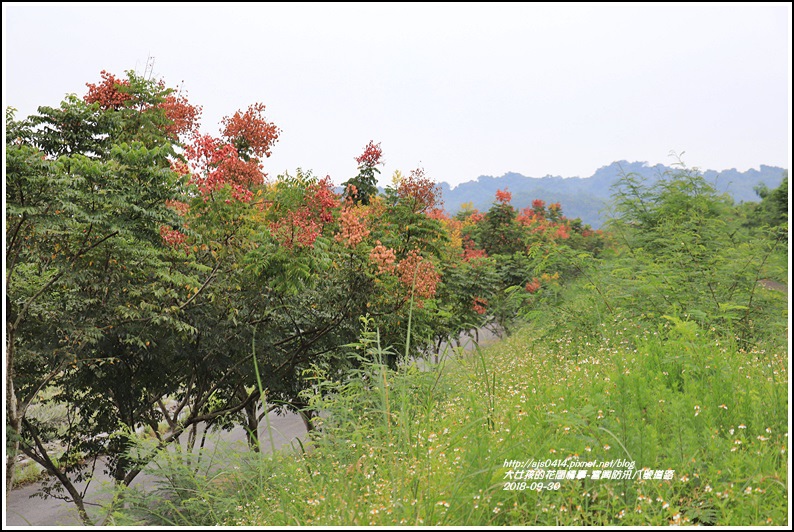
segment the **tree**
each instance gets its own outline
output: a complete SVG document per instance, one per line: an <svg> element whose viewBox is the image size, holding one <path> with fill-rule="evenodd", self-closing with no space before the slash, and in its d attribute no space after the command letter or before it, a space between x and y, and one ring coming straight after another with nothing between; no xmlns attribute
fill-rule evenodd
<svg viewBox="0 0 794 532"><path fill-rule="evenodd" d="M517 213L515 209L510 203L512 198L510 192L499 190L496 195L496 200L486 214L478 234L478 242L489 256L500 254L511 255L516 252L523 250L525 246L522 240L522 233L516 221Z"/></svg>
<svg viewBox="0 0 794 532"><path fill-rule="evenodd" d="M613 196L617 216L610 221L609 226L628 251L621 278L614 283L624 287L624 294L639 303L643 312L692 319L732 337L748 341L752 334L752 318L758 309L754 308L755 292L762 266L781 239L749 238L743 234L737 208L728 196L718 194L713 185L705 180L697 170L687 168L681 164L679 169L665 174L655 184L647 184L631 174L623 176L615 186Z"/></svg>
<svg viewBox="0 0 794 532"><path fill-rule="evenodd" d="M258 450L258 425L264 410L289 408L300 412L311 430L313 414L304 402L309 370L317 366L342 377L363 363L346 349L364 333L362 323L376 323L382 343L396 348L388 363L394 368L400 357L419 355L425 347L473 327L506 322L518 313L516 290L527 300L538 297L556 279L551 251L575 234L588 243L587 228L565 219L558 204L517 213L507 192L500 192L493 208L484 216L474 212L463 219L452 219L441 210L439 187L420 169L396 175L392 186L379 195L375 178L382 161L381 145L370 142L357 160L359 172L339 198L330 181L302 170L268 179L263 165L281 131L264 117L265 106L257 103L222 120L219 137L196 132L201 110L160 82L143 79L130 71L124 80L105 72L82 99L71 95L57 108L40 108L38 115L19 122L7 112L7 370L11 455L21 449L56 477L52 489L65 488L87 525L91 521L75 483L103 455L118 484L129 484L153 455L132 456L133 432L146 427L162 450L186 433L188 450L204 444L199 432L241 423L249 430L249 446ZM33 400L67 404L67 422L57 426L28 412ZM66 450L56 458L45 444L58 439ZM12 483L13 467L7 469L7 484Z"/></svg>
<svg viewBox="0 0 794 532"><path fill-rule="evenodd" d="M95 456L101 449L94 438L100 431L111 431L128 418L92 415L91 393L107 393L108 387L99 390L107 365L145 355L151 343L146 324L178 324L178 320L163 310L189 298L177 287L186 285L183 275L170 276L160 229L179 225L179 217L166 203L181 198L186 181L170 168L177 155L177 141L166 103L171 92L161 84L145 80L130 72L123 84L104 74L103 99L92 88L84 101L69 95L59 108L40 107L38 115L20 123L7 111L7 152L6 223L10 230L6 240L6 282L9 313L6 328L7 410L12 444L6 472L7 488L13 484L13 456L19 448L54 474L75 502L84 521L88 519L81 496L65 473L82 468L75 458ZM52 399L76 405L66 433L56 434L42 421L27 416L29 406L46 386L58 391ZM68 447L57 466L44 445L48 437L59 437ZM144 390L156 374L149 372L139 385ZM122 383L105 381L115 389ZM84 376L93 375L89 385Z"/></svg>
<svg viewBox="0 0 794 532"><path fill-rule="evenodd" d="M358 175L343 183L345 190L345 197L351 198L354 203L368 205L371 199L378 194L376 174L380 173L376 166L384 164L382 160L382 151L379 143L376 144L371 140L364 149L363 153L356 159L359 171Z"/></svg>
<svg viewBox="0 0 794 532"><path fill-rule="evenodd" d="M26 417L27 408L45 386L58 384L64 393L69 393L64 383L84 366L94 366L95 360L88 354L114 322L115 306L134 270L128 266L136 263L141 270L161 267L159 227L174 223L175 218L164 202L179 194L180 180L169 168L173 151L166 143L150 148L138 141L108 147L105 157L91 157L77 152L74 145L65 151L54 142L52 152L40 152L34 145L49 146L41 133L12 122L9 127L23 133L7 145L6 223L11 230L6 242L6 280L9 315L6 328L8 416L11 433L22 436L22 450L51 470L36 423ZM136 299L126 293L125 298L133 313L129 319L147 320L153 317L141 291ZM68 113L70 105L83 109L81 102L70 100L61 107ZM144 341L134 335L123 338L127 345ZM13 477L12 465L7 467L6 484L10 487Z"/></svg>
<svg viewBox="0 0 794 532"><path fill-rule="evenodd" d="M749 216L748 225L752 227L756 227L764 225L773 226L779 226L788 220L788 200L789 196L788 181L788 173L785 172L781 183L776 189L770 190L764 184L758 185L754 190L762 200Z"/></svg>

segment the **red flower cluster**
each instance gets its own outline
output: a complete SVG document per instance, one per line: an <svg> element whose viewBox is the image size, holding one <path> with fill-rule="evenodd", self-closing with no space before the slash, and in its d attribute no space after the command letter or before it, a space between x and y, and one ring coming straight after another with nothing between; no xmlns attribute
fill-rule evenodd
<svg viewBox="0 0 794 532"><path fill-rule="evenodd" d="M485 250L480 249L476 249L476 245L472 239L468 236L464 236L463 241L463 248L462 255L464 262L468 262L474 259L478 258L487 257Z"/></svg>
<svg viewBox="0 0 794 532"><path fill-rule="evenodd" d="M506 189L503 191L498 189L496 193L496 198L497 202L504 204L509 204L512 199L512 194Z"/></svg>
<svg viewBox="0 0 794 532"><path fill-rule="evenodd" d="M342 209L340 217L340 232L335 235L336 240L343 243L352 250L370 234L370 230L366 226L366 220L361 214L361 209L349 206Z"/></svg>
<svg viewBox="0 0 794 532"><path fill-rule="evenodd" d="M162 239L165 244L174 248L177 248L181 246L185 246L186 239L186 235L179 231L164 225L160 227L160 235Z"/></svg>
<svg viewBox="0 0 794 532"><path fill-rule="evenodd" d="M339 203L338 198L333 192L330 177L326 177L322 180L307 187L301 205L296 209L286 212L276 221L269 224L270 233L278 240L280 244L288 249L296 247L303 248L313 246L316 240L320 235L325 225L333 221L333 210Z"/></svg>
<svg viewBox="0 0 794 532"><path fill-rule="evenodd" d="M519 213L516 219L518 223L528 227L545 220L544 215L538 213L529 207L526 207Z"/></svg>
<svg viewBox="0 0 794 532"><path fill-rule="evenodd" d="M376 144L371 140L364 149L364 152L360 156L355 158L359 166L375 168L375 166L385 164L381 161L382 151L379 143Z"/></svg>
<svg viewBox="0 0 794 532"><path fill-rule="evenodd" d="M471 223L476 224L482 222L485 218L484 214L476 211L470 215L468 219Z"/></svg>
<svg viewBox="0 0 794 532"><path fill-rule="evenodd" d="M430 260L424 259L417 250L413 250L398 264L397 271L400 282L409 289L414 286L414 294L419 300L417 306L422 309L422 300L431 298L435 295L438 282L440 281L440 274L437 273L433 264ZM416 277L416 284L414 285L414 277Z"/></svg>
<svg viewBox="0 0 794 532"><path fill-rule="evenodd" d="M305 206L295 211L289 211L282 218L275 222L271 222L269 225L270 232L278 241L280 245L288 249L311 247L321 233L321 227L319 223L313 219L309 218L310 214L309 208Z"/></svg>
<svg viewBox="0 0 794 532"><path fill-rule="evenodd" d="M538 291L541 287L541 283L540 282L537 278L533 278L533 280L527 283L525 287L525 290L530 293L534 293Z"/></svg>
<svg viewBox="0 0 794 532"><path fill-rule="evenodd" d="M208 135L197 135L192 144L185 147L185 154L195 170L191 181L198 185L200 193L207 198L214 191L221 189L227 184L231 185L233 198L240 201L249 201L252 196L249 186L263 182L264 175L261 170L261 166L256 160L246 161L240 159L236 149L231 144L225 143Z"/></svg>
<svg viewBox="0 0 794 532"><path fill-rule="evenodd" d="M307 201L310 208L316 215L324 225L333 222L333 209L339 205L339 197L333 190L333 184L329 175L318 182L308 187Z"/></svg>
<svg viewBox="0 0 794 532"><path fill-rule="evenodd" d="M418 168L411 171L410 176L401 180L397 188L397 195L410 203L413 212L423 212L435 207L441 195L441 188L431 179L426 177L423 168Z"/></svg>
<svg viewBox="0 0 794 532"><path fill-rule="evenodd" d="M375 246L370 253L370 260L378 266L378 274L389 273L393 273L395 270L396 254L394 250L390 248L386 248L378 239Z"/></svg>
<svg viewBox="0 0 794 532"><path fill-rule="evenodd" d="M516 218L517 222L529 228L534 234L544 234L551 238L557 238L566 239L570 237L570 228L566 221L565 217L561 215L561 207L559 203L553 203L548 206L548 213L545 209L545 203L541 200L537 199L533 201L532 208L528 207L522 210Z"/></svg>
<svg viewBox="0 0 794 532"><path fill-rule="evenodd" d="M176 230L164 225L160 227L160 234L161 238L166 245L176 248L183 246L187 253L186 235L179 230ZM187 213L189 209L189 205L184 202L176 200L166 200L165 206L177 212L179 215L184 217ZM183 227L187 227L186 223Z"/></svg>
<svg viewBox="0 0 794 532"><path fill-rule="evenodd" d="M433 208L428 210L424 213L428 218L445 222L451 222L452 220L443 208Z"/></svg>
<svg viewBox="0 0 794 532"><path fill-rule="evenodd" d="M553 236L556 238L567 239L570 237L567 226L563 225L565 224L562 224L558 225L556 230Z"/></svg>
<svg viewBox="0 0 794 532"><path fill-rule="evenodd" d="M166 133L173 138L177 138L181 135L185 135L195 131L198 127L202 110L201 106L195 106L188 103L186 97L172 94L168 94L163 102L159 105L164 111L171 123L164 128Z"/></svg>
<svg viewBox="0 0 794 532"><path fill-rule="evenodd" d="M112 109L117 110L123 107L127 101L133 99L130 94L119 90L119 87L129 87L129 81L120 79L102 69L100 74L102 78L101 82L97 84L93 84L87 83L88 92L84 97L84 101L89 104L98 102L101 109L105 110Z"/></svg>
<svg viewBox="0 0 794 532"><path fill-rule="evenodd" d="M472 307L474 311L481 315L486 313L486 309L488 302L485 298L474 298Z"/></svg>
<svg viewBox="0 0 794 532"><path fill-rule="evenodd" d="M222 136L228 142L243 149L248 150L256 157L270 157L273 144L278 140L280 130L274 123L266 121L264 114L266 106L260 103L250 105L244 113L238 111L231 117L222 118L223 129Z"/></svg>

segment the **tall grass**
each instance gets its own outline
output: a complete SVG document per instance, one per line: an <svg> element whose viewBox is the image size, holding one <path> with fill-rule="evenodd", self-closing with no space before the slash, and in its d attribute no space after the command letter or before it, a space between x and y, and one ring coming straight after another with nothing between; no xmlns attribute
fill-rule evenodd
<svg viewBox="0 0 794 532"><path fill-rule="evenodd" d="M581 311L584 300L597 306L597 296L581 285L568 288L569 307L562 307L493 347L449 358L423 372L414 362L390 371L384 362L391 351L382 344L372 321L351 354L358 357L358 369L342 378L315 368L308 376L314 384L306 398L312 410L324 413L314 421L319 428L308 447L277 452L271 456L241 454L229 457L225 469L190 481L191 490L172 498L169 513L154 505L173 525L478 525L649 525L692 524L736 526L787 525L787 459L788 379L785 336L749 348L676 316L654 319L599 310ZM505 467L506 460L561 460L634 462L636 472L672 471L672 479L593 479L590 466L584 479L544 480L555 489L530 490L533 480L508 484L517 471L531 467ZM557 464L545 470L569 470Z"/></svg>

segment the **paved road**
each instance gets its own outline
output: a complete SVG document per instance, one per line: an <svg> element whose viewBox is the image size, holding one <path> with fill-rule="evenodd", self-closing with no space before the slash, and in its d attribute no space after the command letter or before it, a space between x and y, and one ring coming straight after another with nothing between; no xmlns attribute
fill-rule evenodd
<svg viewBox="0 0 794 532"><path fill-rule="evenodd" d="M19 527L64 526L82 526L74 504L51 498L44 499L30 497L39 490L39 483L15 489L6 494L5 526ZM269 416L273 437L273 447L268 437L267 424L263 421L260 425L260 441L263 452L269 452L274 447L278 449L298 438L305 441L306 435L305 427L299 415L292 413L280 415L271 412ZM105 475L99 474L89 485L85 499L88 513L98 524L104 519L99 503L104 500L108 500L113 480ZM238 427L231 432L209 433L206 454L229 452L247 449L244 429ZM155 485L155 477L139 474L131 485L147 489ZM479 345L484 346L499 340L490 330L480 330L479 335ZM467 335L461 335L460 341L465 351L474 349L474 343ZM212 456L216 464L222 457ZM82 489L85 484L77 484L78 489ZM441 347L442 354L446 349L446 344ZM420 362L420 368L426 365Z"/></svg>
<svg viewBox="0 0 794 532"><path fill-rule="evenodd" d="M48 526L82 526L75 505L58 499L30 497L39 490L39 484L30 484L13 490L6 494L5 526L35 527ZM299 415L292 413L280 415L270 412L269 416L273 437L273 446L278 449L299 438L304 441L306 437L305 426ZM217 463L221 457L211 455L248 449L244 430L239 427L230 432L210 433L206 444L205 456L210 456ZM86 498L88 514L98 523L104 518L99 503L104 500L108 500L112 482L111 478L101 473L89 484ZM146 488L155 487L155 478L140 473L130 485ZM263 420L260 426L260 441L263 452L270 452L271 446L266 424ZM82 489L85 483L78 484L78 489Z"/></svg>
<svg viewBox="0 0 794 532"><path fill-rule="evenodd" d="M764 279L757 282L765 288L785 293L787 294L787 285L773 280Z"/></svg>

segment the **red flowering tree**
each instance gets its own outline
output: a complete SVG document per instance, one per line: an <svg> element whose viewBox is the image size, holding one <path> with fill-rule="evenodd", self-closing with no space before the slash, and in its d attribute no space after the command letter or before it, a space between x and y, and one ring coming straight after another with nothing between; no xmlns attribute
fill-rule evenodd
<svg viewBox="0 0 794 532"><path fill-rule="evenodd" d="M463 257L474 257L482 253L493 259L499 276L487 309L501 329L508 328L511 321L537 297L554 293L540 289L557 286L560 274L575 275L573 268L560 258L568 248L577 249L589 252L597 250L603 245L599 235L582 225L580 220L569 220L564 217L560 203L552 203L547 207L543 200L537 199L518 213L510 203L512 197L508 191L498 190L496 194L496 199L490 210L483 216L470 209L466 213L464 219L469 225L463 235L471 240L464 239ZM485 306L479 303L476 310L482 310Z"/></svg>
<svg viewBox="0 0 794 532"><path fill-rule="evenodd" d="M440 186L436 184L433 180L427 177L423 168L418 168L411 171L409 176L401 179L397 185L396 194L413 213L427 213L432 216L432 212L440 202L441 194Z"/></svg>
<svg viewBox="0 0 794 532"><path fill-rule="evenodd" d="M39 113L22 126L7 114L7 129L15 133L7 144L7 291L10 319L7 325L7 391L10 434L14 435L9 464L15 464L15 446L45 468L74 502L84 523L91 524L75 481L98 456L105 456L108 470L123 483L132 469L123 454L130 441L119 434L125 426L133 427L157 419L155 403L145 390L158 390L165 394L178 392L180 367L169 351L159 352L156 345L189 329L180 312L199 291L204 278L197 270L183 269L175 247L183 248L187 236L171 233L185 223L178 210L186 188L186 175L171 168L181 147L173 133L184 127L166 108L171 91L160 83L143 79L131 72L125 80L103 72L101 82L89 85L85 98L67 97L57 109L39 107ZM68 410L68 422L55 433L48 422L28 415L28 408L46 387L54 392L53 400ZM57 438L66 451L55 461L48 442ZM7 471L7 483L13 481L13 465Z"/></svg>
<svg viewBox="0 0 794 532"><path fill-rule="evenodd" d="M441 209L439 187L419 168L378 194L375 180L384 157L379 143L369 142L356 160L359 175L347 182L343 199L334 192L330 177L319 179L304 171L267 180L263 164L281 133L265 116L265 105L255 104L223 119L218 137L197 133L201 109L163 84L129 74L125 80L104 72L82 101L75 96L31 121L33 129L7 119L8 215L9 379L13 428L28 453L51 470L79 505L79 493L47 453L45 424L25 420L25 407L45 385L52 384L72 411L96 413L72 424L68 438L75 458L106 456L117 482L129 484L143 464L125 453L131 443L123 428L149 427L163 448L188 433L186 446L195 446L198 424L227 427L240 422L249 430L251 448L257 448L258 401L302 410L307 371L313 364L341 372L358 363L346 350L360 336L362 316L369 314L380 328L382 344L408 354L418 354L422 347L495 322L504 325L521 310L515 304L519 294L525 304L552 292L564 272L552 252L598 238L597 234L562 216L560 205L539 202L517 214L508 191L499 191L491 209L485 215L471 210L453 219ZM168 396L178 397L177 412L164 407ZM64 468L79 467L78 460L63 460ZM409 319L412 339L406 343Z"/></svg>
<svg viewBox="0 0 794 532"><path fill-rule="evenodd" d="M358 175L343 183L345 190L345 196L350 199L355 203L369 204L371 198L377 195L377 175L381 172L377 167L383 165L382 154L380 143L375 144L374 141L370 141L365 147L363 153L355 159L358 164Z"/></svg>
<svg viewBox="0 0 794 532"><path fill-rule="evenodd" d="M98 83L87 83L88 91L83 100L89 104L97 104L101 111L114 111L125 116L123 122L137 127L137 131L134 127L125 128L133 138L138 137L141 130L150 134L152 129L157 129L173 142L185 138L196 131L202 111L201 107L189 103L187 97L166 86L164 82L147 80L128 71L128 79L121 79L103 70L101 73L102 81Z"/></svg>
<svg viewBox="0 0 794 532"><path fill-rule="evenodd" d="M489 255L506 254L511 254L524 249L523 235L516 221L517 213L515 209L510 203L512 196L508 191L499 190L496 194L496 200L485 215L478 232L478 243Z"/></svg>

